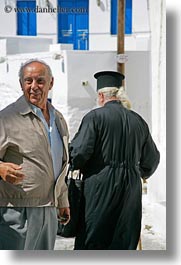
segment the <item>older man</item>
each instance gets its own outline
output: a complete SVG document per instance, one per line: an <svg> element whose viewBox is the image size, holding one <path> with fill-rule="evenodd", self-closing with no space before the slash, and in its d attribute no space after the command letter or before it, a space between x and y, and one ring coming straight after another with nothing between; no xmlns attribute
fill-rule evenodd
<svg viewBox="0 0 181 265"><path fill-rule="evenodd" d="M17 101L10 105L0 112L0 176L0 249L53 249L57 231L57 207L59 216L64 224L68 222L70 217L67 190L64 179L67 170L68 156L68 132L66 123L61 113L56 110L48 101L48 92L52 89L54 81L50 67L43 61L33 59L24 63L21 67L19 73L19 79L23 94Z"/></svg>
<svg viewBox="0 0 181 265"><path fill-rule="evenodd" d="M141 177L147 178L153 174L158 165L160 156L155 144L150 134L148 126L144 120L136 113L124 107L121 103L119 96L119 92L124 76L118 72L106 71L95 74L97 80L98 100L100 108L91 111L84 117L77 133L70 144L70 158L72 170L80 169L83 174L84 180L84 189L80 222L80 230L75 241L75 250L84 249L97 250L101 249L122 250L132 250L136 249L140 235L142 210L141 207Z"/></svg>

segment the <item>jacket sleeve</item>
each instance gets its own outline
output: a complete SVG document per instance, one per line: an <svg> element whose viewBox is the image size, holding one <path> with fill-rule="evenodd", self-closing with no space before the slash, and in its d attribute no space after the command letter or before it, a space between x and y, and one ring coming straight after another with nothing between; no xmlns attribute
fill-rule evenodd
<svg viewBox="0 0 181 265"><path fill-rule="evenodd" d="M79 128L78 132L77 132L69 146L69 152L70 160L71 170L81 169L90 158L94 151L95 144L96 140L96 131L94 117L94 113L95 112L91 111L84 117Z"/></svg>
<svg viewBox="0 0 181 265"><path fill-rule="evenodd" d="M7 136L5 130L5 129L2 118L1 117L0 115L0 160L3 161L3 158L6 152L7 144Z"/></svg>
<svg viewBox="0 0 181 265"><path fill-rule="evenodd" d="M62 124L65 136L67 137L66 140L67 138L67 143L65 143L66 153L67 157L66 162L65 162L67 166L66 167L66 171L65 169L66 174L64 174L62 187L61 188L60 196L58 198L58 208L62 208L69 207L68 194L68 190L67 186L65 182L65 177L67 173L67 171L69 159L68 145L69 139L69 134L67 124L63 116L62 117Z"/></svg>
<svg viewBox="0 0 181 265"><path fill-rule="evenodd" d="M58 206L56 207L61 208L69 207L68 194L68 189L66 184L64 183L61 189L61 193L59 197L58 198Z"/></svg>
<svg viewBox="0 0 181 265"><path fill-rule="evenodd" d="M155 171L159 163L160 159L160 154L148 130L148 135L142 149L142 152L140 161L140 165L141 177L147 178L151 176Z"/></svg>

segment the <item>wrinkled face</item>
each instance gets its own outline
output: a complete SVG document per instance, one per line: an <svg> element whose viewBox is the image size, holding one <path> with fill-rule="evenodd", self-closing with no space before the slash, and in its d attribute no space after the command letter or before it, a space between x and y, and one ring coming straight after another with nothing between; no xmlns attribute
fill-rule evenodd
<svg viewBox="0 0 181 265"><path fill-rule="evenodd" d="M42 109L46 108L47 99L48 97L48 93L51 89L53 85L53 77L51 77L45 65L39 62L33 62L29 64L24 68L23 75L20 81L20 84L26 98L30 103Z"/></svg>

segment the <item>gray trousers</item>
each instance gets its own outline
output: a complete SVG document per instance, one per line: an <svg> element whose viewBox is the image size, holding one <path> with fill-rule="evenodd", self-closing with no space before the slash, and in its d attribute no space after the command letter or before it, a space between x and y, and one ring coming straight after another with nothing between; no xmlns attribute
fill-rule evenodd
<svg viewBox="0 0 181 265"><path fill-rule="evenodd" d="M55 207L27 207L23 208L11 207L0 207L0 250L53 250L54 248L56 237L58 225L57 214Z"/></svg>

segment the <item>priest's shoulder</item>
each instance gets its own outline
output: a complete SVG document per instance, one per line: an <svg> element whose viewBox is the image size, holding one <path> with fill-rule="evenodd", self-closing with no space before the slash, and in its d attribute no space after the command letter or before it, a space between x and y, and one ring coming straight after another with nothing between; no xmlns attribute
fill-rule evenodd
<svg viewBox="0 0 181 265"><path fill-rule="evenodd" d="M131 117L136 120L142 123L143 125L144 123L144 126L148 127L148 123L146 121L140 114L133 110L129 110L129 112L128 112L130 117Z"/></svg>

